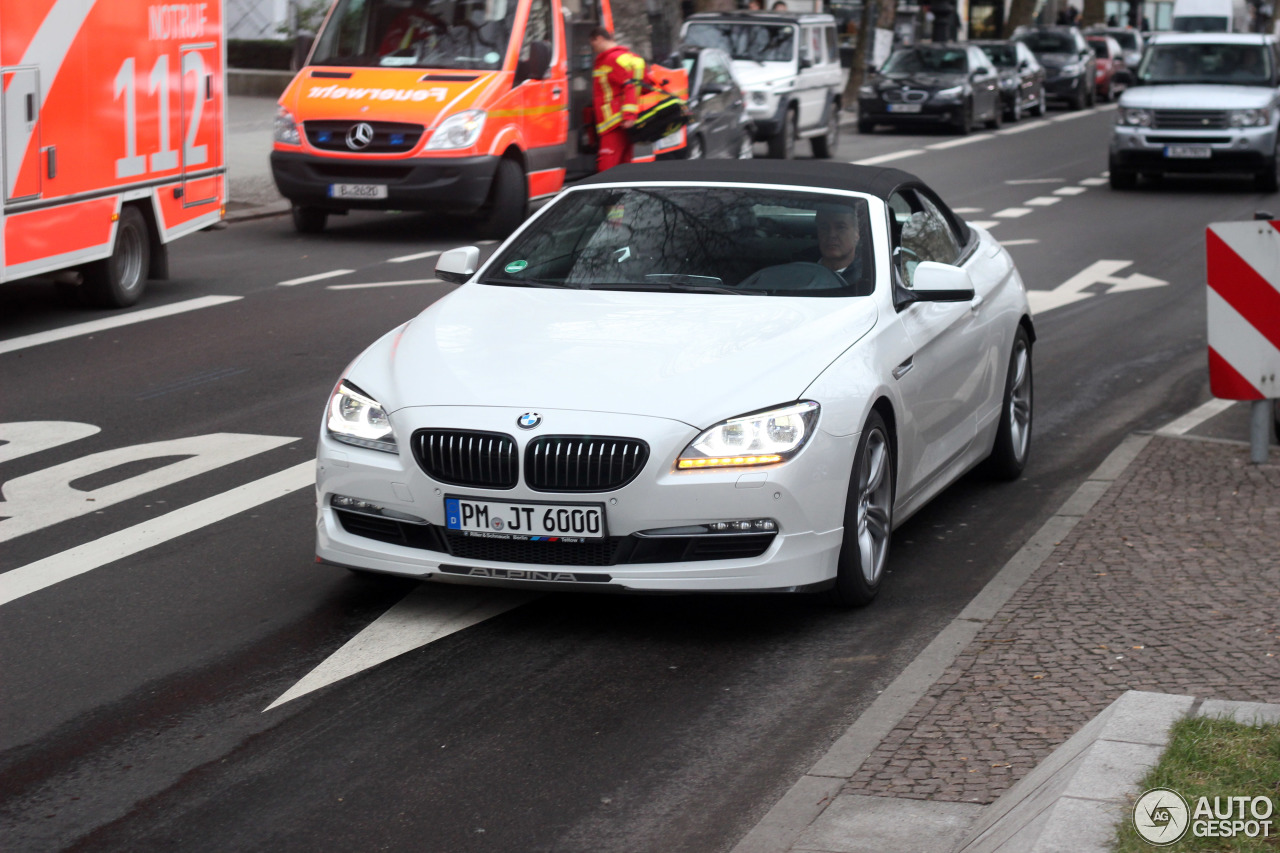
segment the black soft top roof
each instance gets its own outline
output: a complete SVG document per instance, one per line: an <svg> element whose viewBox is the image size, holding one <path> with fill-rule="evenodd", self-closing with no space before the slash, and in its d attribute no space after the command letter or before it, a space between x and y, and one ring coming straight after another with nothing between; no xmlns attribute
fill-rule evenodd
<svg viewBox="0 0 1280 853"><path fill-rule="evenodd" d="M919 178L902 170L827 161L738 160L698 161L661 161L650 163L620 165L579 182L578 186L623 182L701 182L791 185L819 190L830 189L865 193L886 200L895 189L904 185L924 185Z"/></svg>

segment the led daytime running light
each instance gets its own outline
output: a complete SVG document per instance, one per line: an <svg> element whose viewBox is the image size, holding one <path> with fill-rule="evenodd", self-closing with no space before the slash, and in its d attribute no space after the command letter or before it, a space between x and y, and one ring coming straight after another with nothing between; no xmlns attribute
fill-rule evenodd
<svg viewBox="0 0 1280 853"><path fill-rule="evenodd" d="M770 464L782 461L783 456L775 455L766 455L762 456L715 457L693 458L681 458L677 466L681 469L746 466Z"/></svg>

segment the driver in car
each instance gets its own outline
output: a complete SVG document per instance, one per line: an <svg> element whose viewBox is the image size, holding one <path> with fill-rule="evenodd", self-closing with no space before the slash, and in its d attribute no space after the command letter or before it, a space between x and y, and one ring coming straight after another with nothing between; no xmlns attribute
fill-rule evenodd
<svg viewBox="0 0 1280 853"><path fill-rule="evenodd" d="M852 207L836 204L821 204L817 206L815 221L820 258L819 263L839 275L852 285L864 286L863 261L858 251L861 230L856 213Z"/></svg>
<svg viewBox="0 0 1280 853"><path fill-rule="evenodd" d="M428 10L429 0L419 0L399 14L385 33L378 49L379 56L402 55L410 53L420 41L428 40L428 47L441 35L448 31L448 27L444 20Z"/></svg>

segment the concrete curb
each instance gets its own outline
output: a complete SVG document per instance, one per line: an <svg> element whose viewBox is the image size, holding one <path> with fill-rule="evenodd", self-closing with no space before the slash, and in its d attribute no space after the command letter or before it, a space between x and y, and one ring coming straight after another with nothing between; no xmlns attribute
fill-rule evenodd
<svg viewBox="0 0 1280 853"><path fill-rule="evenodd" d="M1114 450L1051 518L1039 529L949 625L943 629L833 745L733 849L733 853L775 853L789 849L835 799L846 780L855 774L874 749L898 724L982 628L1036 570L1114 482L1119 478L1151 439L1151 435L1130 435Z"/></svg>

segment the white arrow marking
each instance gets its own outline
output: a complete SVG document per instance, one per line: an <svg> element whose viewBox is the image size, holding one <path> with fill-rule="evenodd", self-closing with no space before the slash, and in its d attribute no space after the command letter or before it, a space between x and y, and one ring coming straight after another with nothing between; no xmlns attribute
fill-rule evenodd
<svg viewBox="0 0 1280 853"><path fill-rule="evenodd" d="M1106 284L1111 286L1108 292L1124 292L1164 286L1169 282L1133 272L1128 278L1118 278L1114 274L1134 262L1125 260L1099 260L1051 291L1028 291L1028 297L1033 313L1038 314L1090 298L1095 294L1084 292L1086 288L1098 284Z"/></svg>
<svg viewBox="0 0 1280 853"><path fill-rule="evenodd" d="M348 642L267 707L264 712L308 693L513 609L537 598L538 594L515 590L470 588L429 583L421 585Z"/></svg>
<svg viewBox="0 0 1280 853"><path fill-rule="evenodd" d="M0 446L0 463L55 447L97 434L101 430L97 426L84 423L56 421L33 421L0 424Z"/></svg>

